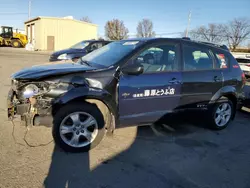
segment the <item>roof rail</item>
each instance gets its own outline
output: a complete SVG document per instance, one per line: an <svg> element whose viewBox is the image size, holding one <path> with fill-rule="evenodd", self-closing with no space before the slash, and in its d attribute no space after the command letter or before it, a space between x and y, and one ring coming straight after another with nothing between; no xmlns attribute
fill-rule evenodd
<svg viewBox="0 0 250 188"><path fill-rule="evenodd" d="M182 39L188 40L192 40L188 37L182 37Z"/></svg>
<svg viewBox="0 0 250 188"><path fill-rule="evenodd" d="M229 51L228 47L226 45L222 45L208 42L204 42L198 41L200 43L209 45L221 48Z"/></svg>

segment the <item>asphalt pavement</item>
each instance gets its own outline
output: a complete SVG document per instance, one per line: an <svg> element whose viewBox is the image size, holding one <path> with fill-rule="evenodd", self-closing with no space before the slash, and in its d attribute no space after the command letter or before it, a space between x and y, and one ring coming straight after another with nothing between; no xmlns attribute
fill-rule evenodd
<svg viewBox="0 0 250 188"><path fill-rule="evenodd" d="M88 153L72 154L63 152L54 145L51 134L51 128L37 127L27 130L18 119L13 122L7 121L6 101L7 93L10 86L10 75L19 69L47 62L49 54L35 53L29 53L21 49L0 48L0 188L34 188L38 187L53 188L61 188L65 187L72 188L142 188L194 188L198 187L207 188L250 188L250 182L250 113L250 109L244 108L242 112L238 112L236 118L227 129L220 131L213 131L206 128L200 114L181 115L168 117L166 124L173 126L177 130L174 132L162 132L161 136L149 127L133 127L117 129L112 137L107 137L94 149Z"/></svg>

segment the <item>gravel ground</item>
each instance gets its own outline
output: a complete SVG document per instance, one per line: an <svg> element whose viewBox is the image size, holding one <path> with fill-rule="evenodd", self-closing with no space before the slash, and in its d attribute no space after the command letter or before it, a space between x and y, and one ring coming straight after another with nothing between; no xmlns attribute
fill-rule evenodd
<svg viewBox="0 0 250 188"><path fill-rule="evenodd" d="M21 49L0 48L0 168L0 188L25 188L43 187L48 188L61 188L65 187L72 188L84 187L99 188L134 188L150 188L154 187L173 188L193 188L197 187L212 188L250 188L250 182L250 123L250 110L245 108L242 112L238 112L236 118L228 128L219 132L212 131L204 127L203 122L193 121L199 114L181 115L169 117L168 123L175 127L177 131L170 133L165 132L161 137L149 127L133 127L118 129L112 137L106 137L99 146L88 153L72 154L65 153L56 148L52 140L50 128L40 127L34 127L27 132L25 139L29 145L35 146L41 144L46 146L34 147L28 146L23 139L27 129L17 120L12 122L7 121L6 102L7 93L10 86L10 75L19 69L36 64L41 64L47 61L49 54L36 52L29 53ZM15 127L13 133L13 123Z"/></svg>

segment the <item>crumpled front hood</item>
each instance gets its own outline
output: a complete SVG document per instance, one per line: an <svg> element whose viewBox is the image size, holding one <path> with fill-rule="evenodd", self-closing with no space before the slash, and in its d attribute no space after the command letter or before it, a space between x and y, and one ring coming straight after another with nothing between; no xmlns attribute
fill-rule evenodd
<svg viewBox="0 0 250 188"><path fill-rule="evenodd" d="M40 65L32 66L31 68L27 68L13 74L12 77L13 79L20 80L37 80L43 78L49 77L50 76L61 75L70 73L83 72L96 69L97 68L83 65L76 63L68 63L62 62L64 63L56 63Z"/></svg>

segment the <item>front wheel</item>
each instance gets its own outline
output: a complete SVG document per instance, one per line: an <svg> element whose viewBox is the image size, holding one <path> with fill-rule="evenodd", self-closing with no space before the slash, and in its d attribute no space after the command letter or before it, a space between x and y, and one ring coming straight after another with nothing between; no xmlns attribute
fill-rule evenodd
<svg viewBox="0 0 250 188"><path fill-rule="evenodd" d="M11 43L12 47L16 48L20 48L21 46L21 44L19 40L15 39L11 41Z"/></svg>
<svg viewBox="0 0 250 188"><path fill-rule="evenodd" d="M216 103L213 108L212 111L210 118L210 127L213 129L220 130L226 128L230 122L234 114L234 108L233 104L230 100L226 99L221 102Z"/></svg>
<svg viewBox="0 0 250 188"><path fill-rule="evenodd" d="M52 133L56 144L60 146L64 151L69 152L84 152L88 151L98 145L104 136L105 134L104 121L103 116L99 109L94 105L87 103L72 103L74 104L69 104L60 109L58 113L54 116L53 129Z"/></svg>

